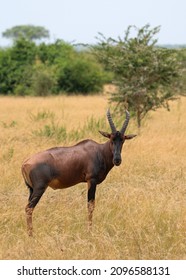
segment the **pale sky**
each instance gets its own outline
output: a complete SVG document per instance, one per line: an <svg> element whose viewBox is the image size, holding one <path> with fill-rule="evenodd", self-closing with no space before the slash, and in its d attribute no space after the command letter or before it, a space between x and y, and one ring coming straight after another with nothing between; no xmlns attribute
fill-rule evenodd
<svg viewBox="0 0 186 280"><path fill-rule="evenodd" d="M42 26L49 30L50 34L50 38L49 42L53 42L57 39L62 39L67 42L84 43L97 43L96 37L100 31L107 37L117 38L119 36L123 37L125 29L130 25L135 25L141 27L148 23L153 27L160 25L161 29L158 38L158 44L186 44L186 0L0 0L0 46L10 45L12 41L3 39L1 35L3 31L14 26L30 24Z"/></svg>

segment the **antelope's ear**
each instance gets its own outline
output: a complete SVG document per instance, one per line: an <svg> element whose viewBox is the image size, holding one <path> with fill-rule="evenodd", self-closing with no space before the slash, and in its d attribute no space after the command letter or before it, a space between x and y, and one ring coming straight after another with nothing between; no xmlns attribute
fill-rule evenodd
<svg viewBox="0 0 186 280"><path fill-rule="evenodd" d="M107 133L108 132L99 131L100 134L105 137L110 139L111 134Z"/></svg>
<svg viewBox="0 0 186 280"><path fill-rule="evenodd" d="M137 136L138 135L132 134L128 135L123 136L125 137L125 140L129 140Z"/></svg>

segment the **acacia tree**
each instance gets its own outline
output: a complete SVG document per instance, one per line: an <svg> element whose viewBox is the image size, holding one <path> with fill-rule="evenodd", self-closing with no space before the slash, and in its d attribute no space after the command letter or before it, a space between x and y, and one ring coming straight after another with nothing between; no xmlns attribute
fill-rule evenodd
<svg viewBox="0 0 186 280"><path fill-rule="evenodd" d="M105 38L102 33L98 39L98 45L92 48L95 55L96 55L99 61L103 63L108 70L112 70L115 74L115 79L112 83L116 85L116 92L111 95L110 101L116 103L116 111L123 114L127 107L136 116L138 127L141 127L141 121L146 114L151 110L155 110L159 107L163 106L169 109L168 100L173 99L178 92L178 79L180 75L180 65L177 57L177 53L173 50L162 48L156 46L157 40L154 38L160 30L160 27L156 27L151 30L149 25L146 25L139 29L134 26L129 26L123 39L119 37L117 40L110 38ZM135 31L136 35L132 38L131 31Z"/></svg>
<svg viewBox="0 0 186 280"><path fill-rule="evenodd" d="M8 39L13 39L14 41L18 39L22 38L26 39L30 41L39 40L43 38L49 38L49 31L43 27L42 26L26 25L18 25L20 26L15 26L9 29L2 33L2 36Z"/></svg>

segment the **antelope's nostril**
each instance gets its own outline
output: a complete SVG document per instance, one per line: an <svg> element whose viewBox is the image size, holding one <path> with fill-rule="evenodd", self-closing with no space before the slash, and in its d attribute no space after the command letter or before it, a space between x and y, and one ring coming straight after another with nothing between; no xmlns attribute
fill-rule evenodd
<svg viewBox="0 0 186 280"><path fill-rule="evenodd" d="M114 165L119 166L121 163L121 159L115 159L114 161Z"/></svg>

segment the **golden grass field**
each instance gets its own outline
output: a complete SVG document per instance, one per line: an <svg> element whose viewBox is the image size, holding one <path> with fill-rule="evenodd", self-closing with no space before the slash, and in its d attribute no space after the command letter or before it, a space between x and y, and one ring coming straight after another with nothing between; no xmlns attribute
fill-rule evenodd
<svg viewBox="0 0 186 280"><path fill-rule="evenodd" d="M21 176L21 165L24 159L37 152L58 145L70 145L77 142L73 139L60 142L58 138L37 134L36 131L41 131L44 126L54 123L66 127L67 133L82 128L92 115L96 119L106 119L105 113L108 106L107 97L103 96L75 97L68 97L62 96L42 98L26 97L0 97L0 241L0 259L158 259L186 259L186 99L182 99L172 102L170 112L163 109L150 113L144 122L139 134L133 121L129 123L128 133L138 133L136 138L124 144L122 155L123 161L120 167L114 167L104 182L98 186L96 196L96 208L94 212L92 233L87 230L87 221L86 184L80 184L68 189L52 191L49 187L35 209L33 216L34 232L33 238L27 236L25 216L24 210L28 200L28 191ZM105 139L97 132L91 132L87 130L84 138L92 138L97 141L104 143ZM109 129L104 126L102 130Z"/></svg>

